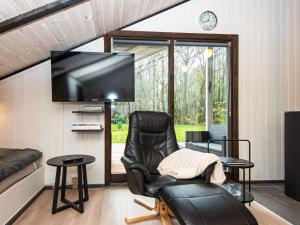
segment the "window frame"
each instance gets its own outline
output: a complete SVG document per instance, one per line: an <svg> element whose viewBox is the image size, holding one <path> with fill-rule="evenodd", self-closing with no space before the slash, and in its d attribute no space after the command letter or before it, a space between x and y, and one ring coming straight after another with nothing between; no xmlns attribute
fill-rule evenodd
<svg viewBox="0 0 300 225"><path fill-rule="evenodd" d="M238 113L238 62L239 40L239 36L235 34L221 34L181 33L159 32L136 31L122 30L117 30L104 35L104 52L111 52L112 48L112 39L114 38L135 40L160 41L169 41L168 54L168 107L168 112L174 119L174 63L175 45L176 41L196 42L217 43L229 43L229 79L228 86L229 90L228 115L228 137L235 140L239 138ZM105 185L108 185L112 182L122 182L126 181L126 174L111 174L111 103L107 102L105 105ZM232 157L239 157L239 147L237 143L230 143L230 147L232 150ZM239 175L238 170L232 170L232 177L234 181L239 181Z"/></svg>

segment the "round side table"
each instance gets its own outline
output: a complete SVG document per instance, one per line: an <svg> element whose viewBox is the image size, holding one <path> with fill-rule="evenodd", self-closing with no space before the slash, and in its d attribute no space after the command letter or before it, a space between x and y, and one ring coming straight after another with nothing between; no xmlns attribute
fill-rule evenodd
<svg viewBox="0 0 300 225"><path fill-rule="evenodd" d="M69 208L72 208L81 213L85 212L84 211L84 207L83 203L89 200L88 189L87 176L86 169L86 165L95 162L95 157L88 155L64 155L66 156L61 156L49 159L47 162L48 165L56 167L56 174L54 190L52 208L52 214L56 213ZM67 169L69 167L77 167L78 177L78 195L79 199L73 202L65 198L66 183ZM59 184L60 184L61 168L63 169L62 175L61 194L61 201L66 205L60 206L62 207L57 207L58 196L60 187ZM81 158L81 160L70 162L63 162L68 159L73 159L75 158Z"/></svg>
<svg viewBox="0 0 300 225"><path fill-rule="evenodd" d="M243 203L250 203L254 200L254 196L251 192L251 176L250 169L254 167L254 163L250 161L237 158L229 157L220 157L220 159L224 167L231 168L236 168L241 169L244 171L243 172L242 192L240 196L237 196L232 193L233 195ZM249 169L249 188L247 192L246 188L246 183L245 170L248 169ZM228 185L230 186L234 186L238 187L238 184L236 183L229 183L231 182L228 183L223 185L224 188L231 193L231 191Z"/></svg>

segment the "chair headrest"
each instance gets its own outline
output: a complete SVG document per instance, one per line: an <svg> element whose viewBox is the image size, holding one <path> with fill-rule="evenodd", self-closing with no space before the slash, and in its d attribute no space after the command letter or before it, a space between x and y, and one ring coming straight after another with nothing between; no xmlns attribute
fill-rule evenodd
<svg viewBox="0 0 300 225"><path fill-rule="evenodd" d="M161 133L165 132L170 124L171 120L171 118L168 114L163 112L147 111L135 111L135 112L131 114L132 120L136 119L138 124L139 128L140 131L146 133Z"/></svg>

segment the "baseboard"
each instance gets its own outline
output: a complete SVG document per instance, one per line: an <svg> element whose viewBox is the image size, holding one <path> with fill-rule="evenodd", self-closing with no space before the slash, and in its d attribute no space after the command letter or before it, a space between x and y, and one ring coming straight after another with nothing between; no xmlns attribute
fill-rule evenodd
<svg viewBox="0 0 300 225"><path fill-rule="evenodd" d="M103 184L88 184L88 188L101 188L106 186ZM52 185L45 185L44 188L46 190L53 190L54 188L54 186ZM66 185L66 188L69 189L73 189L72 185Z"/></svg>
<svg viewBox="0 0 300 225"><path fill-rule="evenodd" d="M31 206L36 199L45 191L45 187L43 188L32 197L20 210L5 224L8 225L12 225L26 210L27 209Z"/></svg>

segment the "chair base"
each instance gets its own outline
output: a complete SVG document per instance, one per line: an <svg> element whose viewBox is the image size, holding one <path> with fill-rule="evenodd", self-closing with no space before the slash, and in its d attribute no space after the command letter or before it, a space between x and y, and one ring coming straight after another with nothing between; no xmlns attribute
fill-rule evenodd
<svg viewBox="0 0 300 225"><path fill-rule="evenodd" d="M136 197L135 199L134 197L134 202L149 210L153 210L155 207L154 208L152 203L145 200L146 199L141 199Z"/></svg>
<svg viewBox="0 0 300 225"><path fill-rule="evenodd" d="M159 216L163 225L172 225L172 223L170 217L172 214L164 202L158 199L155 200L155 207L153 208L146 202L143 201L139 199L134 199L135 202L140 205L150 210L147 214L135 217L126 217L125 220L126 223L129 224L141 221L152 219Z"/></svg>

